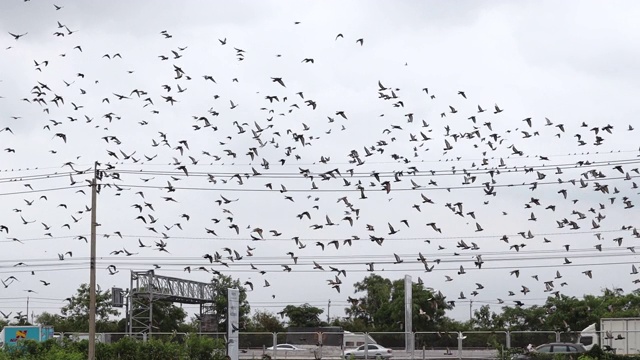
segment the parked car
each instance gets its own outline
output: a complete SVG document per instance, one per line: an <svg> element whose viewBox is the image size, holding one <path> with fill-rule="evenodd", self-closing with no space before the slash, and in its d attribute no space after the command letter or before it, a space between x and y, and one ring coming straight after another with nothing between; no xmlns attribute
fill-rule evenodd
<svg viewBox="0 0 640 360"><path fill-rule="evenodd" d="M368 355L367 353L368 358L373 359L380 357L384 359L390 359L392 356L392 350L381 345L377 344L366 344L353 349L345 351L344 355L347 360L351 358L352 356L356 358L365 358L365 345L367 348Z"/></svg>
<svg viewBox="0 0 640 360"><path fill-rule="evenodd" d="M277 344L275 348L276 351L303 351L306 349L299 348L293 345L289 344ZM265 349L273 351L274 350L274 346L272 346L267 348Z"/></svg>
<svg viewBox="0 0 640 360"><path fill-rule="evenodd" d="M524 360L532 359L534 358L529 354L533 353L540 354L549 354L550 358L556 354L579 354L584 353L588 350L581 344L571 343L547 343L539 346L535 348L529 353L521 354L514 356L513 360Z"/></svg>

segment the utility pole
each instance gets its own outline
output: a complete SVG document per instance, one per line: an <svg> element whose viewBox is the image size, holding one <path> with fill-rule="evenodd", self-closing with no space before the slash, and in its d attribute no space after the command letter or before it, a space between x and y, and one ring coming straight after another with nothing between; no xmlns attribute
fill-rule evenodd
<svg viewBox="0 0 640 360"><path fill-rule="evenodd" d="M473 300L470 300L469 305L469 319L472 320L472 308Z"/></svg>
<svg viewBox="0 0 640 360"><path fill-rule="evenodd" d="M26 307L27 320L28 322L29 306L29 296L27 296Z"/></svg>
<svg viewBox="0 0 640 360"><path fill-rule="evenodd" d="M97 194L98 187L97 183L98 175L98 162L96 161L94 165L94 174L91 185L91 217L90 238L91 242L90 247L90 274L89 293L90 297L89 312L89 333L88 360L95 360L96 316L96 240L97 216L96 212Z"/></svg>
<svg viewBox="0 0 640 360"><path fill-rule="evenodd" d="M330 311L331 301L329 298L328 302L327 313L327 324L331 323L330 322Z"/></svg>

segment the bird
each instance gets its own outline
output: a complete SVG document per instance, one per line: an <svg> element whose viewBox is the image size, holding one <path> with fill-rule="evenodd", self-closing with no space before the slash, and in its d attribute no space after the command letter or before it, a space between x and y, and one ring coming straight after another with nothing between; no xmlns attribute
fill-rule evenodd
<svg viewBox="0 0 640 360"><path fill-rule="evenodd" d="M273 77L271 78L272 82L275 82L281 85L281 86L286 87L282 79L283 78L277 77Z"/></svg>
<svg viewBox="0 0 640 360"><path fill-rule="evenodd" d="M15 34L10 32L8 33L16 40L18 40L24 36L28 34L28 33L19 34Z"/></svg>

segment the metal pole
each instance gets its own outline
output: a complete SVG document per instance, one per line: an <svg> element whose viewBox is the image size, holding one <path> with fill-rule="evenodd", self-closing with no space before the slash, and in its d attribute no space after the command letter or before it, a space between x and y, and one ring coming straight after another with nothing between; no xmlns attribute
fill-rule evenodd
<svg viewBox="0 0 640 360"><path fill-rule="evenodd" d="M273 347L273 360L276 360L277 358L277 341L278 341L277 337L277 333L275 332L274 332L272 337Z"/></svg>
<svg viewBox="0 0 640 360"><path fill-rule="evenodd" d="M129 305L129 291L127 291L127 295L125 307L125 313L126 321L125 332L129 332L130 335L130 326Z"/></svg>
<svg viewBox="0 0 640 360"><path fill-rule="evenodd" d="M29 305L29 296L27 296L26 307L27 319L27 323L28 321Z"/></svg>
<svg viewBox="0 0 640 360"><path fill-rule="evenodd" d="M405 351L409 351L414 348L413 340L412 335L413 327L412 323L413 315L413 305L412 294L413 284L412 279L410 275L405 275L404 282L404 328L403 326L405 341Z"/></svg>
<svg viewBox="0 0 640 360"><path fill-rule="evenodd" d="M134 287L134 285L133 273L131 270L130 277L130 288L128 296L128 311L127 309L128 315L128 328L129 336L132 336L133 332L133 305L131 293L132 294Z"/></svg>
<svg viewBox="0 0 640 360"><path fill-rule="evenodd" d="M330 322L330 311L331 301L329 298L328 302L327 315L327 324L331 323Z"/></svg>
<svg viewBox="0 0 640 360"><path fill-rule="evenodd" d="M94 176L91 185L91 227L90 238L91 242L90 247L90 272L89 295L89 333L88 356L88 360L95 360L95 350L96 318L96 239L97 217L96 211L97 193L98 163L95 161L94 168Z"/></svg>
<svg viewBox="0 0 640 360"><path fill-rule="evenodd" d="M364 356L365 360L367 360L369 359L368 352L368 346L369 342L368 341L369 337L369 333L367 332L365 332L364 335Z"/></svg>
<svg viewBox="0 0 640 360"><path fill-rule="evenodd" d="M150 282L148 286L149 286L149 325L148 338L151 339L153 330L153 300L154 302L153 293L153 284L155 283L154 278L155 274L153 270L150 270Z"/></svg>
<svg viewBox="0 0 640 360"><path fill-rule="evenodd" d="M469 319L472 320L472 308L473 300L470 300L469 315Z"/></svg>

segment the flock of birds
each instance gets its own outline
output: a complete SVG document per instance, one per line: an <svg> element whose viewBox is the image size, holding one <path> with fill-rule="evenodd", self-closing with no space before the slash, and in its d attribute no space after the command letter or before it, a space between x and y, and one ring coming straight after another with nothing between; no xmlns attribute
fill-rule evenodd
<svg viewBox="0 0 640 360"><path fill-rule="evenodd" d="M337 292L359 279L352 273L410 274L451 305L470 300L492 287L498 304L524 306L529 292L558 296L578 275L587 279L610 276L611 271L592 268L608 258L625 257L605 266L627 266L631 279L614 279L627 286L640 282L632 257L640 234L634 225L638 152L627 151L619 137L636 136L632 125L521 116L506 104L477 104L468 91L400 87L390 78L354 85L382 111L376 120L366 117L346 99L327 100L321 91L305 90L303 81L282 74L308 71L330 56L259 54L234 42L230 34L213 42L230 69L193 65L198 53L177 34L159 29L156 36L167 43L163 51L130 60L125 47L87 56L96 46L75 41L79 29L57 17L68 8L52 5L50 23L52 41L59 41L60 54L33 52L31 74L5 72L0 83L0 158L3 205L0 209L0 234L5 238L3 291L43 292L45 286L65 282L49 270L72 270L84 275L87 264L91 182L95 155L98 178L99 267L108 276L122 275L113 283L128 283L127 270L180 271L179 277L209 280L223 274L241 278L249 292L268 291L278 282L280 292L288 286L312 287L301 273L323 274L330 291ZM13 57L35 35L23 29L6 29L4 57ZM268 55L285 64L280 73L262 73L257 80L241 69ZM364 38L343 33L329 35L325 41L355 52L368 45ZM132 68L137 61L152 62L161 70L150 79ZM6 79L29 79L28 89L7 87ZM129 79L107 88L109 75ZM71 62L74 72L50 69ZM291 22L292 31L304 31L304 23ZM347 299L356 308L360 301L357 293ZM22 163L19 169L1 165ZM106 70L92 71L99 62ZM190 99L205 97L201 104ZM518 286L504 289L515 280Z"/></svg>

